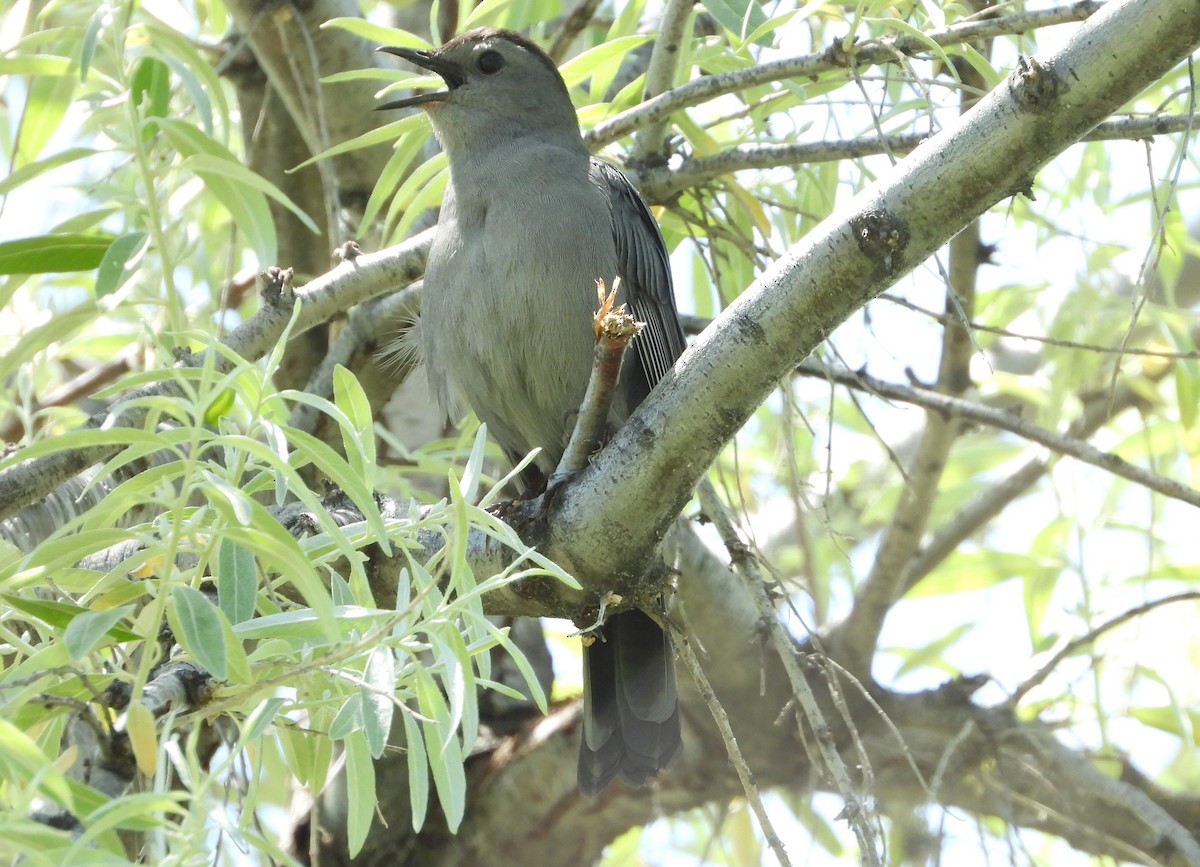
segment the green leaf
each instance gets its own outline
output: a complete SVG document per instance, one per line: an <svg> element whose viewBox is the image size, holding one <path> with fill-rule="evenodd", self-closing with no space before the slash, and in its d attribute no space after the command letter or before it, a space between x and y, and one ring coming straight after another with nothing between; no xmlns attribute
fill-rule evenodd
<svg viewBox="0 0 1200 867"><path fill-rule="evenodd" d="M448 169L444 152L440 152L412 172L397 192L388 215L387 224L391 225L398 209L402 214L391 233L393 237L401 237L407 234L410 228L425 210L439 205L449 178Z"/></svg>
<svg viewBox="0 0 1200 867"><path fill-rule="evenodd" d="M547 713L547 698L537 675L525 654L509 637L508 631L497 626L485 618L481 623L505 650L516 665L522 675L529 690L529 695L542 713Z"/></svg>
<svg viewBox="0 0 1200 867"><path fill-rule="evenodd" d="M273 696L262 701L246 718L241 727L242 731L238 742L244 745L256 739L265 733L266 729L275 719L281 709L288 703L288 699L280 696Z"/></svg>
<svg viewBox="0 0 1200 867"><path fill-rule="evenodd" d="M70 603L48 600L26 598L12 594L0 594L0 598L11 607L37 619L53 628L64 629L68 628L74 619L93 612L89 609ZM111 625L104 631L117 641L139 641L141 636L123 627Z"/></svg>
<svg viewBox="0 0 1200 867"><path fill-rule="evenodd" d="M110 800L91 787L71 780L55 768L51 760L33 740L7 720L0 718L0 778L23 789L32 783L40 794L74 814L81 817L108 804Z"/></svg>
<svg viewBox="0 0 1200 867"><path fill-rule="evenodd" d="M66 74L51 75L43 74L32 78L21 118L18 144L12 163L13 168L19 168L36 159L59 126L74 96L77 81L74 77Z"/></svg>
<svg viewBox="0 0 1200 867"><path fill-rule="evenodd" d="M208 190L227 209L235 226L244 234L262 264L273 264L276 257L276 236L269 208L259 185L245 182L246 177L253 174L239 164L237 157L225 147L196 128L171 118L153 118L146 122L156 125L185 159L198 156L206 156L214 159L193 160L193 168Z"/></svg>
<svg viewBox="0 0 1200 867"><path fill-rule="evenodd" d="M370 401L355 375L339 363L335 368L333 379L334 403L343 412L346 423L339 426L347 461L353 471L369 485L373 485L375 462L374 418Z"/></svg>
<svg viewBox="0 0 1200 867"><path fill-rule="evenodd" d="M1175 705L1135 707L1130 710L1130 715L1145 725L1182 738L1194 745L1200 745L1200 712L1195 711Z"/></svg>
<svg viewBox="0 0 1200 867"><path fill-rule="evenodd" d="M246 621L254 616L258 583L256 560L253 552L226 537L221 540L215 565L215 575L219 607L233 626Z"/></svg>
<svg viewBox="0 0 1200 867"><path fill-rule="evenodd" d="M231 388L224 388L219 390L212 400L207 405L204 412L204 423L214 426L231 411L236 402L236 391Z"/></svg>
<svg viewBox="0 0 1200 867"><path fill-rule="evenodd" d="M329 736L336 740L342 740L349 737L363 729L363 696L360 692L356 692L347 697L330 724L328 731Z"/></svg>
<svg viewBox="0 0 1200 867"><path fill-rule="evenodd" d="M336 145L306 160L288 171L296 171L309 165L330 157L394 140L414 129L422 127L428 128L428 122L423 114L414 114L371 130L354 138Z"/></svg>
<svg viewBox="0 0 1200 867"><path fill-rule="evenodd" d="M406 742L406 752L409 788L409 798L412 809L412 826L414 831L419 832L423 825L428 806L430 768L424 746L420 723L415 720L411 712L402 713L405 730Z"/></svg>
<svg viewBox="0 0 1200 867"><path fill-rule="evenodd" d="M43 174L68 163L91 156L99 152L95 149L78 147L69 149L37 161L31 162L12 172L5 178L0 180L0 196L6 195L31 180Z"/></svg>
<svg viewBox="0 0 1200 867"><path fill-rule="evenodd" d="M330 19L321 25L322 29L333 28L347 31L375 44L383 46L395 46L426 50L432 50L434 46L420 37L408 31L375 24L360 18L343 17Z"/></svg>
<svg viewBox="0 0 1200 867"><path fill-rule="evenodd" d="M108 8L101 3L92 15L86 28L80 51L79 81L86 82L102 27L108 19Z"/></svg>
<svg viewBox="0 0 1200 867"><path fill-rule="evenodd" d="M751 0L705 0L704 5L721 26L741 40L753 32L760 32L767 19L759 5ZM769 41L764 34L758 40L758 44L769 45Z"/></svg>
<svg viewBox="0 0 1200 867"><path fill-rule="evenodd" d="M394 708L392 697L395 689L396 674L394 653L389 647L381 645L374 648L368 658L364 673L365 685L361 692L364 730L371 755L377 759L383 755L391 730Z"/></svg>
<svg viewBox="0 0 1200 867"><path fill-rule="evenodd" d="M209 175L218 175L270 197L285 207L299 219L304 226L314 233L318 233L319 229L310 216L267 179L245 167L238 161L210 154L196 154L183 161L183 167L194 172L203 178Z"/></svg>
<svg viewBox="0 0 1200 867"><path fill-rule="evenodd" d="M947 557L941 566L913 588L905 597L911 599L954 594L986 589L1015 577L1026 576L1047 568L1046 563L1028 555L1010 552L970 550L960 550Z"/></svg>
<svg viewBox="0 0 1200 867"><path fill-rule="evenodd" d="M54 55L31 54L0 57L0 76L18 75L25 76L65 76L70 70L72 61L68 58Z"/></svg>
<svg viewBox="0 0 1200 867"><path fill-rule="evenodd" d="M201 44L186 35L150 19L144 22L146 36L156 55L166 62L187 93L194 114L207 135L212 136L214 132L214 111L225 119L231 114L224 95L226 88Z"/></svg>
<svg viewBox="0 0 1200 867"><path fill-rule="evenodd" d="M427 139L425 136L405 135L399 138L392 154L376 182L364 211L359 230L360 236L364 231L373 230L380 209L389 200L404 177L409 167L420 154Z"/></svg>
<svg viewBox="0 0 1200 867"><path fill-rule="evenodd" d="M98 267L95 285L95 294L97 298L110 294L122 284L127 273L126 264L141 248L147 236L146 232L137 231L125 234L115 239L105 253Z"/></svg>
<svg viewBox="0 0 1200 867"><path fill-rule="evenodd" d="M801 15L800 21L805 19L814 11L825 4L825 0L809 0L802 9L794 9L773 17L759 25L744 39L748 43L756 43L764 45L772 44L772 40L765 38L770 34L774 33L787 24L797 15Z"/></svg>
<svg viewBox="0 0 1200 867"><path fill-rule="evenodd" d="M1191 359L1178 361L1174 370L1174 381L1178 408L1181 426L1186 430L1190 430L1195 426L1198 407L1200 403L1200 388L1197 383L1200 379L1200 365Z"/></svg>
<svg viewBox="0 0 1200 867"><path fill-rule="evenodd" d="M277 637L287 639L298 644L309 643L316 645L321 642L332 643L341 639L341 635L329 637L322 628L322 618L310 608L259 617L233 626L233 633L244 640ZM333 609L332 614L337 622L345 626L349 622L355 622L355 627L364 630L378 626L393 616L393 612L367 608L340 606Z"/></svg>
<svg viewBox="0 0 1200 867"><path fill-rule="evenodd" d="M891 648L888 650L903 660L896 672L896 678L927 665L942 670L948 670L945 663L945 651L974 629L975 623L964 623L953 627L949 631L923 646Z"/></svg>
<svg viewBox="0 0 1200 867"><path fill-rule="evenodd" d="M307 432L289 426L284 428L288 438L294 445L297 451L313 463L343 491L359 509L376 540L386 551L390 551L386 529L369 481L357 472L330 446ZM319 400L314 403L323 403L331 416L340 423L348 423L338 408ZM306 400L312 396L290 391L288 395L298 400Z"/></svg>
<svg viewBox="0 0 1200 867"><path fill-rule="evenodd" d="M79 330L88 327L95 321L97 314L95 304L88 302L60 313L28 331L15 341L10 341L0 355L0 381L12 375L17 367L30 361L33 356L55 343L69 339ZM38 441L22 450L14 460L31 458L31 450L38 450L42 453L50 453L66 449L60 437L52 437ZM89 444L87 435L75 437L77 431L62 435L74 437L76 445L84 447ZM6 463L0 459L0 465Z"/></svg>
<svg viewBox="0 0 1200 867"><path fill-rule="evenodd" d="M491 17L501 11L507 6L511 5L514 0L483 0L473 8L467 7L471 10L459 29L459 32L486 24L493 24L497 23L495 19Z"/></svg>
<svg viewBox="0 0 1200 867"><path fill-rule="evenodd" d="M105 611L86 611L73 618L64 632L64 641L72 659L78 661L88 654L101 638L111 634L110 631L118 621L134 610L134 606L129 605Z"/></svg>
<svg viewBox="0 0 1200 867"><path fill-rule="evenodd" d="M130 80L131 99L140 112L142 117L167 117L170 98L170 68L161 60L152 56L144 56L136 65ZM143 133L148 139L152 134L152 130L144 129Z"/></svg>
<svg viewBox="0 0 1200 867"><path fill-rule="evenodd" d="M352 858L360 852L374 818L376 801L374 765L364 737L360 735L345 740L346 757L348 806L347 817L347 836L349 853Z"/></svg>
<svg viewBox="0 0 1200 867"><path fill-rule="evenodd" d="M180 642L198 664L219 680L227 679L229 662L226 652L223 630L219 611L203 593L184 585L176 585L172 590L171 597L174 607L173 627Z"/></svg>
<svg viewBox="0 0 1200 867"><path fill-rule="evenodd" d="M456 832L464 816L466 791L463 760L450 722L449 711L441 692L427 671L418 666L416 670L416 688L422 714L430 720L422 726L430 769L448 827L452 834Z"/></svg>
<svg viewBox="0 0 1200 867"><path fill-rule="evenodd" d="M60 273L87 271L98 267L114 240L113 236L104 234L50 234L0 243L0 275L17 274Z"/></svg>
<svg viewBox="0 0 1200 867"><path fill-rule="evenodd" d="M599 67L610 60L621 58L648 41L649 36L626 36L606 42L584 52L563 64L560 68L560 73L568 87L574 86L586 79Z"/></svg>

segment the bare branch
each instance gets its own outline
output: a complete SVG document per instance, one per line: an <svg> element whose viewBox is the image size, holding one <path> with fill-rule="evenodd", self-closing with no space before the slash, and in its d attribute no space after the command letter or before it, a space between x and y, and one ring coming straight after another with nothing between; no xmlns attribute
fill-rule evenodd
<svg viewBox="0 0 1200 867"><path fill-rule="evenodd" d="M1057 454L1035 455L1008 477L991 486L986 492L957 512L954 517L935 532L921 550L906 566L904 583L905 593L926 576L966 539L999 514L1013 501L1028 491L1049 469ZM1067 429L1066 436L1082 440L1089 438L1106 422L1128 409L1142 404L1146 398L1136 390L1122 383L1110 400L1108 394L1092 396L1085 404L1084 411ZM1171 369L1165 365L1161 370L1146 374L1147 378L1157 382Z"/></svg>
<svg viewBox="0 0 1200 867"><path fill-rule="evenodd" d="M741 782L744 794L758 821L760 829L782 867L790 867L791 863L784 847L764 807L758 787L740 750L726 714L704 672L687 636L667 620L660 622L669 630L676 649L693 679L694 685L706 703L723 741L730 760Z"/></svg>
<svg viewBox="0 0 1200 867"><path fill-rule="evenodd" d="M647 68L643 98L649 100L666 92L674 83L677 71L681 45L694 4L693 0L667 0L658 23L657 34ZM667 117L663 118L641 130L636 140L634 152L635 162L641 162L661 153L666 139Z"/></svg>
<svg viewBox="0 0 1200 867"><path fill-rule="evenodd" d="M837 161L879 154L906 155L929 137L928 132L879 136L865 136L849 139L813 142L744 145L710 156L686 158L677 165L647 168L629 167L626 172L650 201L666 202L685 189L706 184L717 178L740 171L761 170ZM1184 132L1190 128L1191 121L1188 115L1164 115L1151 117L1130 117L1106 121L1081 138L1081 142L1117 140L1140 140L1160 135Z"/></svg>
<svg viewBox="0 0 1200 867"><path fill-rule="evenodd" d="M1079 649L1092 644L1103 634L1131 620L1163 606L1183 601L1191 601L1200 599L1200 592L1186 592L1150 601L1123 612L1096 626L1083 635L1064 643L1038 671L1019 685L1013 692L1007 701L1010 706L1015 707L1025 695L1042 683L1058 666L1062 661Z"/></svg>
<svg viewBox="0 0 1200 867"><path fill-rule="evenodd" d="M571 45L575 39L592 20L600 4L600 0L582 0L577 7L566 17L546 53L558 64L564 60Z"/></svg>
<svg viewBox="0 0 1200 867"><path fill-rule="evenodd" d="M886 614L902 594L904 568L918 549L937 498L943 470L961 427L944 414L928 413L896 510L883 532L871 570L857 590L852 610L838 631L845 641L845 662L862 677L868 676ZM971 383L969 368L975 342L966 326L974 314L978 271L981 264L980 220L976 219L949 243L949 269L946 278L942 349L935 391L953 397L962 394ZM964 71L964 81L974 88L982 85L982 77L972 68ZM961 109L966 112L976 101L964 91Z"/></svg>
<svg viewBox="0 0 1200 867"><path fill-rule="evenodd" d="M868 813L856 793L859 789L851 782L849 773L832 736L833 730L827 721L814 692L801 670L796 659L796 644L786 634L768 595L765 584L754 560L740 540L729 516L711 484L705 481L700 484L698 492L704 512L716 525L740 575L759 612L760 622L768 630L774 650L787 676L793 695L800 706L803 720L808 723L817 743L821 761L845 804L844 812L855 833L865 864L882 865L879 842L876 838L876 830L868 819ZM860 762L867 762L864 755L859 757ZM870 770L868 762L863 773Z"/></svg>
<svg viewBox="0 0 1200 867"><path fill-rule="evenodd" d="M1104 451L1073 436L1048 430L1013 414L927 389L898 385L874 378L864 373L835 368L822 369L806 363L797 370L806 375L830 379L841 384L866 390L885 398L903 401L943 414L948 418L966 419L1010 432L1062 455L1070 456L1169 497L1200 507L1200 492L1175 480L1131 464L1113 453Z"/></svg>
<svg viewBox="0 0 1200 867"><path fill-rule="evenodd" d="M814 76L820 73L846 67L850 61L840 43L821 53L783 59L726 73L702 77L646 101L596 126L585 135L585 141L593 148L602 147L633 131L659 122L678 110L700 104L716 97L779 80ZM993 19L963 21L925 34L925 41L907 34L854 46L853 63L860 68L866 65L894 62L898 54L917 54L929 51L930 42L943 47L991 37L1024 32L1057 24L1085 20L1104 5L1094 0L1081 0L1075 3L1048 10L1025 12Z"/></svg>

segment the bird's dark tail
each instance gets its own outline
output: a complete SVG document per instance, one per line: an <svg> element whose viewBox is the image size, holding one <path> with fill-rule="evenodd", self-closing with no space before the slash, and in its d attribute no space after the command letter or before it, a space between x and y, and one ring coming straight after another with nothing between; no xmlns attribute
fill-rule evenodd
<svg viewBox="0 0 1200 867"><path fill-rule="evenodd" d="M678 700L672 647L664 631L642 611L631 611L612 616L603 626L597 641L584 649L584 696L583 729L578 767L578 786L586 796L594 796L618 776L632 786L642 786L672 763L682 748Z"/></svg>

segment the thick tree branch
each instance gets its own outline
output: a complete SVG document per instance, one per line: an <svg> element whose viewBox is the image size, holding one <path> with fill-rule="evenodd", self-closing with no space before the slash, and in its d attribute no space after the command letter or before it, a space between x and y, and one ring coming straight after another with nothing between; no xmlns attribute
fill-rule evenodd
<svg viewBox="0 0 1200 867"><path fill-rule="evenodd" d="M545 550L576 573L625 574L642 570L648 553L687 500L698 477L779 380L855 310L923 261L964 225L1001 199L1026 189L1039 168L1182 59L1200 42L1200 7L1185 0L1111 3L1083 25L1057 54L1026 63L953 126L923 144L891 172L820 225L749 288L695 342L608 447L558 500Z"/></svg>
<svg viewBox="0 0 1200 867"><path fill-rule="evenodd" d="M1164 791L1131 767L1116 781L1098 772L1088 751L1064 748L1043 723L1019 719L1006 707L983 707L970 699L982 680L953 680L938 689L907 696L876 688L870 702L850 692L851 714L838 714L822 664L812 664L806 643L786 648L800 663L822 709L829 737L848 766L862 763L861 747L874 776L872 791L888 793L875 804L880 813L896 816L931 801L1055 834L1084 851L1146 863L1189 864L1197 845L1189 837L1200 803L1194 796ZM441 834L429 824L419 836L404 821L373 832L364 864L474 863L486 848L491 867L593 863L606 843L631 824L739 795L740 789L700 696L681 682L686 747L678 765L650 789L611 788L594 801L579 796L571 771L578 738L578 704L565 704L477 753L469 768L472 807L457 837ZM688 525L680 524L677 565L683 577L674 614L703 654L703 665L760 789L783 787L793 794L839 789L808 756L794 726L763 724L780 718L794 700L781 658L761 633L761 617L746 589ZM380 776L405 779L402 755L380 766ZM332 859L345 849L334 845L326 850Z"/></svg>

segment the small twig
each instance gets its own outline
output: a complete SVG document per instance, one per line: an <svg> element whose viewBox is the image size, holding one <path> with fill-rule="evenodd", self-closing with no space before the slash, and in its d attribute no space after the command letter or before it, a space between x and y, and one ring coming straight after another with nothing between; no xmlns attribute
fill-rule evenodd
<svg viewBox="0 0 1200 867"><path fill-rule="evenodd" d="M696 488L703 513L712 520L737 567L735 571L742 576L760 613L760 620L768 631L775 651L785 670L795 698L817 742L822 761L845 805L844 813L858 840L864 864L875 866L882 865L873 827L865 820L865 812L851 782L849 772L832 738L832 728L825 719L817 700L796 659L794 644L784 632L761 576L737 534L732 522L711 483L704 479Z"/></svg>
<svg viewBox="0 0 1200 867"><path fill-rule="evenodd" d="M625 305L614 307L617 285L606 296L604 280L597 280L597 291L599 306L593 323L596 342L592 369L588 384L570 440L551 479L551 483L584 469L591 457L602 445L607 428L610 409L618 382L624 352L642 327L626 310Z"/></svg>
<svg viewBox="0 0 1200 867"><path fill-rule="evenodd" d="M578 6L566 17L547 51L548 55L559 65L564 59L571 45L579 34L592 21L601 0L582 0Z"/></svg>
<svg viewBox="0 0 1200 867"><path fill-rule="evenodd" d="M1046 336L1022 333L972 320L965 324L973 331L982 331L1004 337L1058 347L1099 353L1172 359L1200 359L1200 351L1182 351L1162 350L1143 347L1107 346ZM884 292L879 298L906 308L943 324L952 321L950 317L921 306L901 297Z"/></svg>
<svg viewBox="0 0 1200 867"><path fill-rule="evenodd" d="M814 54L786 58L743 69L702 77L648 100L597 125L585 135L585 140L592 149L602 147L637 129L645 128L681 109L697 105L723 95L784 79L801 79L846 66L845 52L828 50ZM961 44L985 38L1025 32L1053 25L1086 19L1104 4L1093 0L1081 0L1066 6L978 21L963 21L927 32L922 39L905 34L857 46L854 61L860 67L877 63L893 62L897 51L907 55L929 52L930 42L942 46Z"/></svg>
<svg viewBox="0 0 1200 867"><path fill-rule="evenodd" d="M1120 457L1069 435L1055 432L1034 424L1016 415L962 399L945 395L926 389L898 385L874 378L864 373L834 368L822 369L815 365L803 364L796 369L802 375L826 378L843 385L864 389L884 398L896 400L1007 431L1043 446L1059 454L1073 457L1171 498L1200 508L1200 491L1172 479L1134 465Z"/></svg>
<svg viewBox="0 0 1200 867"><path fill-rule="evenodd" d="M745 796L758 821L763 834L782 867L790 867L790 862L782 842L775 831L760 797L756 783L737 742L726 714L691 647L688 637L667 618L658 620L669 632L676 649L692 677L695 686L708 707L720 733L730 759L742 785Z"/></svg>
<svg viewBox="0 0 1200 867"><path fill-rule="evenodd" d="M901 156L908 154L932 134L927 131L805 142L743 144L711 155L685 158L675 164L653 168L627 167L627 172L648 200L656 203L669 201L683 190L704 185L720 177L742 171L761 170L841 161L886 153ZM1104 122L1079 139L1079 143L1116 140L1144 140L1155 136L1186 132L1192 119L1187 115L1162 115L1158 116L1120 118Z"/></svg>
<svg viewBox="0 0 1200 867"><path fill-rule="evenodd" d="M591 624L567 635L567 638L580 637L585 646L590 646L595 640L594 632L605 624L607 608L611 604L618 604L623 600L620 595L610 592L600 595L598 602L598 611L595 619Z"/></svg>
<svg viewBox="0 0 1200 867"><path fill-rule="evenodd" d="M1063 645L1042 668L1018 686L1006 702L1007 706L1014 707L1032 690L1042 683L1063 660L1081 647L1091 644L1104 633L1113 629L1134 618L1139 617L1159 607L1179 602L1200 599L1200 592L1191 591L1177 594L1144 603L1115 616Z"/></svg>
<svg viewBox="0 0 1200 867"><path fill-rule="evenodd" d="M121 353L115 358L101 365L86 369L73 379L46 395L32 407L33 414L51 407L65 406L73 403L115 380L130 370L137 350L128 350ZM0 441L12 442L20 436L23 427L19 418L9 418L0 429Z"/></svg>

